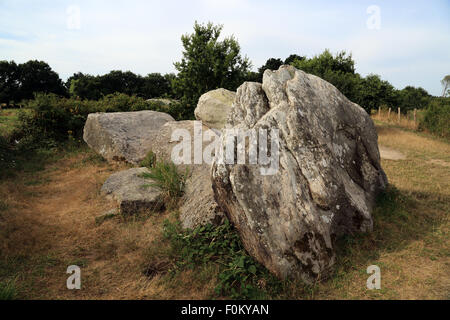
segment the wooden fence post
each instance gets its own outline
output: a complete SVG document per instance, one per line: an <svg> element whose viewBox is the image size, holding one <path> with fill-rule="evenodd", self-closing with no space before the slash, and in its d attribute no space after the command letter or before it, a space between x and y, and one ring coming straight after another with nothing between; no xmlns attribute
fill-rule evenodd
<svg viewBox="0 0 450 320"><path fill-rule="evenodd" d="M388 122L390 120L391 108L389 108L388 113Z"/></svg>
<svg viewBox="0 0 450 320"><path fill-rule="evenodd" d="M401 118L400 111L400 107L398 107L398 123L400 123Z"/></svg>
<svg viewBox="0 0 450 320"><path fill-rule="evenodd" d="M378 110L378 117L380 121L381 119L381 107L379 107Z"/></svg>
<svg viewBox="0 0 450 320"><path fill-rule="evenodd" d="M417 110L415 107L414 112L414 123L416 126L416 114Z"/></svg>

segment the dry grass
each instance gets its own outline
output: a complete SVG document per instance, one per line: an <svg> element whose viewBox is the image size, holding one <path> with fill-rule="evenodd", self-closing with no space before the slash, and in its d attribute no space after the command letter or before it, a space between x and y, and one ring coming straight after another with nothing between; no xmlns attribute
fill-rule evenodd
<svg viewBox="0 0 450 320"><path fill-rule="evenodd" d="M211 265L192 271L184 271L172 277L164 274L170 262L165 257L169 245L161 237L163 219L173 218L170 213L152 214L126 219L114 218L97 225L94 217L114 206L99 194L99 189L106 178L113 172L123 168L96 161L91 152L82 152L61 159L45 167L44 171L37 173L21 173L12 178L0 182L0 281L15 281L19 298L30 299L209 299L216 284L217 269ZM332 278L312 287L306 287L299 283L290 283L274 298L309 299L450 299L449 223L448 216L450 209L450 146L443 142L378 123L380 145L401 151L408 159L399 161L383 160L383 165L391 184L398 189L398 194L375 212L375 231L370 234L344 239L336 273ZM66 267L72 264L80 265L82 272L82 290L69 291L66 287ZM366 289L366 268L371 264L379 265L382 275L382 290L370 291Z"/></svg>
<svg viewBox="0 0 450 320"><path fill-rule="evenodd" d="M416 118L414 121L414 111L410 111L406 114L400 113L400 118L398 115L398 110L391 110L389 113L389 109L379 109L378 111L374 112L372 116L374 120L381 121L385 123L390 124L411 130L417 130L419 126L420 121L423 117L423 110L416 110Z"/></svg>
<svg viewBox="0 0 450 320"><path fill-rule="evenodd" d="M46 168L39 176L47 179L42 183L28 184L30 177L25 174L17 176L12 180L1 181L0 192L8 208L1 212L0 253L0 280L16 278L20 298L29 299L106 299L205 298L200 289L195 293L187 292L183 289L166 292L166 284L159 280L159 275L150 280L143 274L145 267L149 263L147 251L154 241L159 238L162 222L168 214L140 217L124 220L120 218L106 221L99 226L95 224L95 216L112 208L114 204L107 201L99 194L100 187L106 178L121 167L111 168L109 165L88 161L92 154L81 153L73 157L61 159ZM73 264L80 266L82 271L82 291L70 291L66 289L67 267Z"/></svg>
<svg viewBox="0 0 450 320"><path fill-rule="evenodd" d="M390 183L398 189L395 206L391 208L391 204L381 207L374 213L375 223L373 233L352 239L346 246L346 250L341 257L336 275L330 281L319 284L313 288L315 298L334 299L338 298L353 299L450 299L450 244L449 231L450 193L450 145L436 140L397 128L393 128L386 124L378 123L379 144L402 152L407 155L407 159L397 161L383 160L382 164ZM368 291L364 285L367 279L366 268L371 264L380 266L382 277L382 290Z"/></svg>

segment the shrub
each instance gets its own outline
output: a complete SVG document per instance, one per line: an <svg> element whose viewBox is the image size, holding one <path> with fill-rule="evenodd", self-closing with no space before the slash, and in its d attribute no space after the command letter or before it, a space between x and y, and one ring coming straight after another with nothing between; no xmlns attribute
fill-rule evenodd
<svg viewBox="0 0 450 320"><path fill-rule="evenodd" d="M23 136L31 140L35 140L52 139L59 142L67 140L70 136L81 137L83 128L88 114L94 112L100 111L95 102L63 98L53 94L37 94L34 100L30 100L27 105L28 111L21 111L19 115L20 128Z"/></svg>
<svg viewBox="0 0 450 320"><path fill-rule="evenodd" d="M430 103L425 111L424 117L420 124L420 128L424 128L428 130L432 133L440 136L449 140L450 136L450 98L440 98L438 99L433 99Z"/></svg>
<svg viewBox="0 0 450 320"><path fill-rule="evenodd" d="M64 142L71 138L81 140L83 130L87 117L90 113L101 112L125 112L132 111L151 110L169 113L175 118L179 120L182 113L182 107L179 103L175 102L169 105L165 105L161 102L147 102L142 98L119 93L108 95L98 101L82 100L74 98L63 98L53 94L41 94L36 94L35 99L28 101L27 108L19 113L19 128L20 136L23 140L21 145L29 145L35 147L39 147L43 145L53 145L53 142Z"/></svg>
<svg viewBox="0 0 450 320"><path fill-rule="evenodd" d="M174 267L172 273L188 268L192 269L198 266L204 266L212 263L219 266L218 283L215 289L215 294L230 297L233 299L260 299L264 298L264 289L270 288L275 289L279 287L280 282L261 265L248 255L243 246L238 233L226 219L224 225L218 226L209 225L198 227L193 230L182 230L180 223L172 223L166 220L164 223L164 237L169 240L174 261Z"/></svg>

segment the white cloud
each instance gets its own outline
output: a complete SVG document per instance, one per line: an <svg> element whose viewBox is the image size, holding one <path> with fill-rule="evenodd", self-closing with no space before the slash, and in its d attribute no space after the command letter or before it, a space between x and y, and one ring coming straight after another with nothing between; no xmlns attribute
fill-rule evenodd
<svg viewBox="0 0 450 320"><path fill-rule="evenodd" d="M154 0L150 2L141 0L116 2L104 0L92 1L20 1L3 0L0 4L0 50L3 59L13 59L21 63L32 58L46 61L64 78L78 71L95 74L108 72L113 69L129 70L142 74L153 72L174 72L173 62L180 59L182 50L180 38L182 34L191 32L194 21L220 23L224 25L224 36L234 34L241 44L242 52L252 60L255 68L260 66L270 57L284 58L293 53L308 55L318 54L326 48L336 51L344 50L351 51L357 63L357 71L363 74L377 73L398 87L408 84L422 86L434 94L440 94L439 79L450 72L449 58L450 52L448 17L450 10L448 4L438 1L413 10L415 3L405 2L381 2L381 30L368 30L366 24L368 7L371 3L317 1L313 3L304 1L205 0L187 1ZM67 8L72 4L80 7L80 29L71 30L67 28Z"/></svg>

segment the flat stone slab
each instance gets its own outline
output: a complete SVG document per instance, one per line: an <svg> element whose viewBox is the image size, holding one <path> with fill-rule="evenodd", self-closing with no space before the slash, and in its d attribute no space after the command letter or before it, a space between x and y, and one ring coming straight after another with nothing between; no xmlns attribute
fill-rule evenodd
<svg viewBox="0 0 450 320"><path fill-rule="evenodd" d="M128 215L147 210L156 211L163 209L162 191L155 187L147 186L152 183L152 180L143 178L141 175L150 171L146 168L133 168L131 169L112 174L106 181L102 187L101 192L108 197L109 197L118 202L122 215Z"/></svg>

